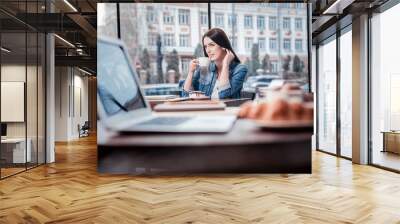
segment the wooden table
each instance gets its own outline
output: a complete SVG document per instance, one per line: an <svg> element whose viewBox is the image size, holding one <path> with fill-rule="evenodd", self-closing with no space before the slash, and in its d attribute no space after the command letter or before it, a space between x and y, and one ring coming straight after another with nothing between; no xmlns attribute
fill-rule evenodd
<svg viewBox="0 0 400 224"><path fill-rule="evenodd" d="M146 134L140 133L128 135L109 134L106 138L102 133L98 138L98 171L102 173L159 174L227 173L311 173L311 139L312 131L267 131L259 129L255 123L249 120L238 120L231 131L225 134ZM197 112L196 115L213 113L226 114L236 114L239 108L230 108L224 111ZM195 113L191 112L176 113L170 112L161 114L168 115L181 116Z"/></svg>

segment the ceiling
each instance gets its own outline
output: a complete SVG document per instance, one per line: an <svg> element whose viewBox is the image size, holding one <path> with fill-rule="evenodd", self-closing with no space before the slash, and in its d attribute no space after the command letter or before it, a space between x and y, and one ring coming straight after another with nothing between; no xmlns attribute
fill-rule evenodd
<svg viewBox="0 0 400 224"><path fill-rule="evenodd" d="M0 20L3 39L2 44L13 51L7 55L10 60L19 56L26 55L25 48L25 32L49 32L57 34L55 42L56 66L78 66L94 73L96 72L96 40L97 14L96 10L97 4L97 0L54 0L48 1L47 6L45 0L20 1L16 0L0 0ZM27 51L28 51L27 58L32 58L36 50L36 46L28 44Z"/></svg>
<svg viewBox="0 0 400 224"><path fill-rule="evenodd" d="M352 19L364 13L368 12L373 11L381 6L389 0L320 0L312 0L312 40L314 44L318 43L323 40L335 33L338 29L342 29L352 23Z"/></svg>

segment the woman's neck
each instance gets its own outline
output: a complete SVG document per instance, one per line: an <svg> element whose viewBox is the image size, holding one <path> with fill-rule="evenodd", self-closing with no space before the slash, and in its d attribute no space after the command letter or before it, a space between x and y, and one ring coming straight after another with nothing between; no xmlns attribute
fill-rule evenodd
<svg viewBox="0 0 400 224"><path fill-rule="evenodd" d="M221 74L223 64L222 60L217 60L216 59L215 64L217 68L217 76L219 76L220 72Z"/></svg>

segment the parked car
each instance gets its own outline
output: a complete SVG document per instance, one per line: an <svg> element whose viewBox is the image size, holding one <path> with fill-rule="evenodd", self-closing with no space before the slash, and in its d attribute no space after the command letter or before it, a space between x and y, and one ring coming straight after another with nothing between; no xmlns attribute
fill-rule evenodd
<svg viewBox="0 0 400 224"><path fill-rule="evenodd" d="M249 76L243 85L243 91L250 92L255 92L257 87L268 87L272 80L279 79L279 76L275 75L258 75L256 76Z"/></svg>
<svg viewBox="0 0 400 224"><path fill-rule="evenodd" d="M146 96L155 95L180 95L180 91L178 85L178 83L164 83L162 84L155 84L143 85L142 88L143 89Z"/></svg>

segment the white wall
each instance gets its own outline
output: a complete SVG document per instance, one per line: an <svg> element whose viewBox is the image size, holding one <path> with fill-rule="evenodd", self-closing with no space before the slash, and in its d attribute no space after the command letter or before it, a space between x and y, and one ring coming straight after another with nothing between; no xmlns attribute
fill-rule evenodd
<svg viewBox="0 0 400 224"><path fill-rule="evenodd" d="M1 81L12 81L25 82L26 69L25 65L21 65L15 64L13 65L2 65L1 68ZM7 122L7 136L10 137L25 137L25 122ZM28 72L34 68L28 66ZM7 108L1 108L1 110L7 110ZM34 95L29 93L26 95ZM36 97L36 92L35 95Z"/></svg>
<svg viewBox="0 0 400 224"><path fill-rule="evenodd" d="M66 67L56 67L55 70L55 141L68 141L68 124L69 110L68 112L69 106L69 96L68 96L70 80L69 73L69 69Z"/></svg>
<svg viewBox="0 0 400 224"><path fill-rule="evenodd" d="M24 82L26 86L26 101L22 102L22 107L18 109L20 113L26 114L27 118L20 122L7 122L7 137L12 138L24 138L26 135L31 145L29 146L31 149L32 161L36 163L36 158L39 158L39 163L44 163L44 153L45 148L44 135L45 134L44 127L45 124L43 108L44 110L44 84L43 80L44 76L41 66L25 66L25 64L3 64L1 67L1 82ZM2 112L13 113L13 108L7 107L1 107ZM7 97L7 95L2 95L2 98ZM37 157L37 152L40 155Z"/></svg>
<svg viewBox="0 0 400 224"><path fill-rule="evenodd" d="M55 141L70 141L79 137L78 128L78 124L83 125L88 119L88 78L81 72L75 68L67 67L56 67L56 75L55 108L56 130L55 137Z"/></svg>

